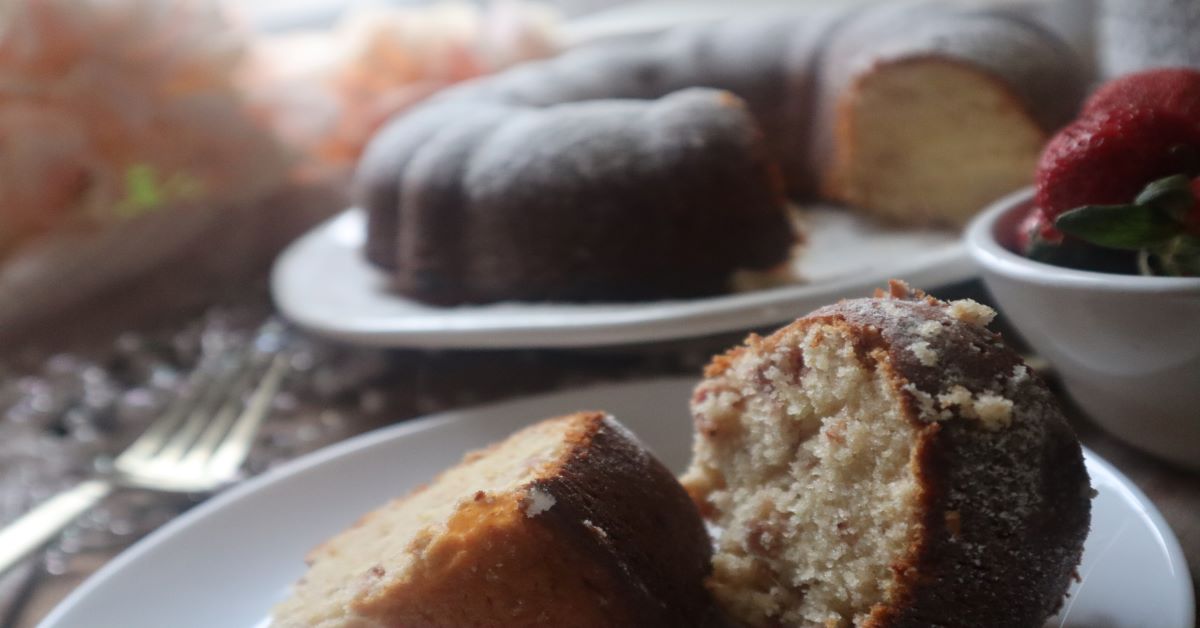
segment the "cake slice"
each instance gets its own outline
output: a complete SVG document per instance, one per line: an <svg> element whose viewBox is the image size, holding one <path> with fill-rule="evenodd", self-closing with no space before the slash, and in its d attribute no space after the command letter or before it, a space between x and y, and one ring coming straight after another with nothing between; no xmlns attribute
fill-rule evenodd
<svg viewBox="0 0 1200 628"><path fill-rule="evenodd" d="M718 532L710 589L731 614L749 626L1038 626L1058 609L1079 561L1090 518L1090 488L1079 445L1046 386L986 326L995 312L973 301L943 303L894 282L889 294L824 307L765 338L752 336L746 345L714 359L691 399L696 428L694 460L683 482Z"/></svg>
<svg viewBox="0 0 1200 628"><path fill-rule="evenodd" d="M707 621L712 605L702 583L710 568L711 544L696 509L673 475L612 417L594 411L548 420L522 430L500 443L471 455L424 487L373 512L311 553L309 570L273 615L275 628L545 626L550 627L651 626L698 626Z"/></svg>
<svg viewBox="0 0 1200 628"><path fill-rule="evenodd" d="M826 196L860 208L892 223L961 227L982 208L1010 192L1029 184L1039 153L1049 134L1032 120L1008 85L964 63L933 57L890 62L862 75L840 99L835 131L840 137L832 154L824 183Z"/></svg>
<svg viewBox="0 0 1200 628"><path fill-rule="evenodd" d="M1084 74L1066 44L1041 28L1015 16L986 11L955 9L944 4L902 2L862 12L832 36L825 59L827 66L817 96L820 125L815 149L823 167L822 196L857 207L893 223L961 227L985 205L1031 182L1038 155L1052 132L1071 117L1085 90Z"/></svg>

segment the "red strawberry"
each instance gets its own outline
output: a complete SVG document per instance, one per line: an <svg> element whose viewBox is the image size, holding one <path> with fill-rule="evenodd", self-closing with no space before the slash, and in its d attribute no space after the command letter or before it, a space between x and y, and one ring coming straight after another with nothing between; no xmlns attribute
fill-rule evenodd
<svg viewBox="0 0 1200 628"><path fill-rule="evenodd" d="M1097 113L1123 107L1150 108L1180 116L1200 127L1200 71L1184 68L1163 68L1127 75L1110 81L1099 88L1089 99L1085 105L1081 117L1087 117Z"/></svg>
<svg viewBox="0 0 1200 628"><path fill-rule="evenodd" d="M1078 120L1061 131L1050 141L1040 159L1035 177L1037 204L1051 221L1065 211L1086 205L1130 203L1149 182L1170 175L1190 172L1196 155L1200 153L1200 126L1191 124L1179 116L1156 110L1124 107L1098 113Z"/></svg>

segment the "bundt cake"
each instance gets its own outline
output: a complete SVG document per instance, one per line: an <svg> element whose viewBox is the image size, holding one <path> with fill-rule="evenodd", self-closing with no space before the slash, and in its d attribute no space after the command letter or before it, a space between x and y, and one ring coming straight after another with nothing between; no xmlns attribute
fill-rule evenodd
<svg viewBox="0 0 1200 628"><path fill-rule="evenodd" d="M747 344L713 360L691 402L697 432L693 463L682 480L718 533L709 588L731 614L748 626L1039 626L1059 608L1080 558L1090 519L1090 488L1079 445L1047 387L986 326L995 312L972 301L940 302L894 283L889 294L824 307L765 338L751 337Z"/></svg>
<svg viewBox="0 0 1200 628"><path fill-rule="evenodd" d="M761 135L740 99L725 91L689 88L652 102L610 100L560 104L538 109L501 104L453 105L428 109L387 129L369 148L360 173L367 196L364 202L371 212L370 258L395 268L394 286L401 292L437 304L506 300L631 300L706 295L725 289L730 274L739 269L765 269L785 261L794 242L780 178L769 160Z"/></svg>
<svg viewBox="0 0 1200 628"><path fill-rule="evenodd" d="M622 300L702 294L723 290L734 270L767 268L786 259L789 237L778 177L792 198L843 201L890 221L957 226L989 201L1028 182L1047 132L1070 119L1084 91L1085 76L1069 47L1051 33L1014 14L934 2L806 7L589 45L453 87L389 122L367 149L356 182L358 203L369 212L368 259L391 272L400 293L437 304L502 300Z"/></svg>
<svg viewBox="0 0 1200 628"><path fill-rule="evenodd" d="M392 627L418 628L511 627L696 627L708 622L714 606L702 583L710 568L711 544L697 510L671 473L612 417L590 411L550 420L523 429L497 445L472 454L421 489L370 514L311 553L309 571L274 613L275 628Z"/></svg>

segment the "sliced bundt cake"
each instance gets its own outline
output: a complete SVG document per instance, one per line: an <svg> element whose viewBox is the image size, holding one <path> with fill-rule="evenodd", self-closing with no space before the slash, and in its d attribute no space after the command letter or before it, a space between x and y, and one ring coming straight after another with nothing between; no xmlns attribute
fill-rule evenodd
<svg viewBox="0 0 1200 628"><path fill-rule="evenodd" d="M360 522L311 552L309 571L275 612L272 625L279 628L390 627L420 628L509 627L696 627L707 621L714 610L702 583L710 567L711 544L696 509L674 477L620 423L601 413L580 413L536 424L485 450L473 453L424 487L365 516Z"/></svg>
<svg viewBox="0 0 1200 628"><path fill-rule="evenodd" d="M697 433L693 463L683 482L718 532L710 589L731 614L748 626L1038 626L1059 608L1081 555L1090 517L1090 488L1078 443L1045 385L986 327L994 312L972 301L941 303L895 283L889 295L826 306L765 338L755 338L713 361L691 400Z"/></svg>
<svg viewBox="0 0 1200 628"><path fill-rule="evenodd" d="M1085 75L1070 49L1052 33L1015 15L937 1L801 8L590 45L449 89L390 122L369 147L358 170L356 197L369 214L368 259L392 273L399 293L440 304L505 300L625 300L691 296L725 291L735 270L768 268L786 260L791 240L780 185L795 199L846 202L889 221L958 227L988 202L1028 182L1047 133L1070 118L1084 91ZM699 87L731 92L687 91Z"/></svg>

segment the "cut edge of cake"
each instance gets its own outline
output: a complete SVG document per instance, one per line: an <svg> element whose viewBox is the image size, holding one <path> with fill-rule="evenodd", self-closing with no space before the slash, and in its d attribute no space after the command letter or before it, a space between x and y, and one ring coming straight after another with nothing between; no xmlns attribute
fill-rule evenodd
<svg viewBox="0 0 1200 628"><path fill-rule="evenodd" d="M947 57L924 55L880 63L858 76L840 98L833 121L836 138L822 182L824 195L894 224L962 227L976 212L1002 196L1032 182L1032 173L1048 135L1008 83L977 66Z"/></svg>

